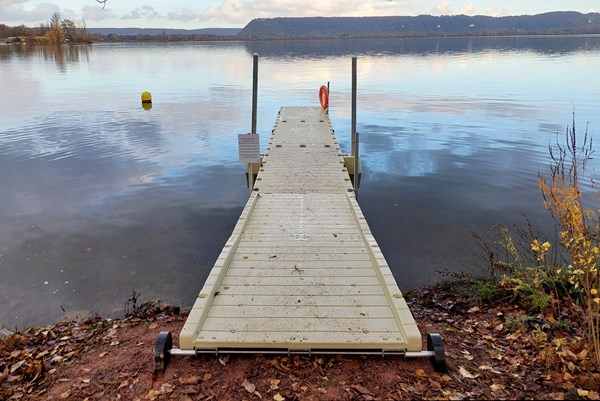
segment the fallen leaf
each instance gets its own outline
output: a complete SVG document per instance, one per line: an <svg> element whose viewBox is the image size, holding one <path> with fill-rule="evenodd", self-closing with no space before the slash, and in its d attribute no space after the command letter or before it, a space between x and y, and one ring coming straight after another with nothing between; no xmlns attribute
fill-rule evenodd
<svg viewBox="0 0 600 401"><path fill-rule="evenodd" d="M242 383L242 386L250 393L254 393L256 390L256 386L248 381L247 379L244 379Z"/></svg>
<svg viewBox="0 0 600 401"><path fill-rule="evenodd" d="M107 352L101 352L103 353L99 354L100 359L101 358L107 355L109 353Z"/></svg>
<svg viewBox="0 0 600 401"><path fill-rule="evenodd" d="M497 384L495 383L490 386L492 392L501 391L499 390L504 390L505 386L501 384Z"/></svg>
<svg viewBox="0 0 600 401"><path fill-rule="evenodd" d="M480 367L479 365L479 370L488 371L489 371L496 374L501 374L503 373L499 371L490 366L486 365L481 365Z"/></svg>
<svg viewBox="0 0 600 401"><path fill-rule="evenodd" d="M158 323L155 322L149 325L149 329L156 329L158 327Z"/></svg>
<svg viewBox="0 0 600 401"><path fill-rule="evenodd" d="M21 360L21 361L14 364L10 367L10 374L12 374L22 366L25 362L25 360Z"/></svg>
<svg viewBox="0 0 600 401"><path fill-rule="evenodd" d="M563 349L562 353L561 351L561 355L566 361L570 361L573 362L577 361L577 355L568 349Z"/></svg>
<svg viewBox="0 0 600 401"><path fill-rule="evenodd" d="M584 397L588 396L589 392L588 390L581 389L577 389L577 392L580 397Z"/></svg>
<svg viewBox="0 0 600 401"><path fill-rule="evenodd" d="M204 373L203 380L206 381L207 381L211 379L212 378L212 374L208 373L206 373L205 375Z"/></svg>
<svg viewBox="0 0 600 401"><path fill-rule="evenodd" d="M423 369L417 369L419 370L415 370L417 371L415 372L417 376L422 377L426 377L427 375Z"/></svg>
<svg viewBox="0 0 600 401"><path fill-rule="evenodd" d="M60 398L65 399L67 399L70 395L70 391L66 390L68 391L66 391L60 394Z"/></svg>
<svg viewBox="0 0 600 401"><path fill-rule="evenodd" d="M151 389L144 398L145 399L152 401L156 400L160 394L159 391L152 389Z"/></svg>
<svg viewBox="0 0 600 401"><path fill-rule="evenodd" d="M275 390L279 389L280 380L278 379L271 379L270 382L270 388L271 390Z"/></svg>
<svg viewBox="0 0 600 401"><path fill-rule="evenodd" d="M352 384L354 385L350 386L359 392L364 395L374 395L373 393L363 386L362 386L358 384Z"/></svg>
<svg viewBox="0 0 600 401"><path fill-rule="evenodd" d="M437 391L441 390L441 384L438 382L430 378L429 377L430 388Z"/></svg>
<svg viewBox="0 0 600 401"><path fill-rule="evenodd" d="M577 353L577 358L581 360L587 359L586 358L588 354L588 351L585 349L582 351L578 354Z"/></svg>
<svg viewBox="0 0 600 401"><path fill-rule="evenodd" d="M168 383L163 383L160 388L159 391L160 394L168 394L174 391L174 387L172 384Z"/></svg>
<svg viewBox="0 0 600 401"><path fill-rule="evenodd" d="M118 389L119 390L122 388L129 386L129 382L128 380L124 380L119 386Z"/></svg>
<svg viewBox="0 0 600 401"><path fill-rule="evenodd" d="M182 384L197 384L200 380L201 379L197 376L189 376L187 377L183 377L179 378L179 382Z"/></svg>
<svg viewBox="0 0 600 401"><path fill-rule="evenodd" d="M278 392L277 394L273 396L273 399L276 401L285 401L285 397L281 396Z"/></svg>
<svg viewBox="0 0 600 401"><path fill-rule="evenodd" d="M588 398L591 400L597 401L600 400L600 394L596 391L591 390L588 394Z"/></svg>
<svg viewBox="0 0 600 401"><path fill-rule="evenodd" d="M115 340L111 342L110 345L113 346L119 345L119 341L117 340Z"/></svg>
<svg viewBox="0 0 600 401"><path fill-rule="evenodd" d="M463 367L461 365L459 368L460 375L466 378L473 379L479 377L479 374L473 374L471 373Z"/></svg>

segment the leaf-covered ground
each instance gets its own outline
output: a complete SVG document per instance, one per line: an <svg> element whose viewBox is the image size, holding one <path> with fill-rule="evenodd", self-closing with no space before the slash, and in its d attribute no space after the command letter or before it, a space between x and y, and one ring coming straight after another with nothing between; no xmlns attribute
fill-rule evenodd
<svg viewBox="0 0 600 401"><path fill-rule="evenodd" d="M494 305L478 305L454 287L438 287L434 289L425 288L408 294L407 298L422 332L439 332L444 339L449 372L436 374L426 359L406 359L395 357L320 357L286 356L174 357L165 372L154 373L153 348L158 331L172 331L177 346L177 336L186 318L174 308L155 303L145 304L132 315L122 320L91 319L81 322L60 323L49 327L32 329L0 339L0 400L310 400L483 399L584 399L599 400L600 372L592 363L579 336L578 316L571 304L557 305L545 314L534 314L509 301Z"/></svg>

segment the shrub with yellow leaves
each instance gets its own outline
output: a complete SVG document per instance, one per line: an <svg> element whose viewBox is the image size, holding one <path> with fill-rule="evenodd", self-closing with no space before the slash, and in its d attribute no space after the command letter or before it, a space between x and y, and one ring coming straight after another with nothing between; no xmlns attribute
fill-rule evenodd
<svg viewBox="0 0 600 401"><path fill-rule="evenodd" d="M600 277L598 267L600 260L599 235L600 219L590 210L584 209L580 184L585 171L586 163L590 160L593 150L586 130L582 145L578 148L575 126L575 117L573 114L573 125L566 128L566 144L562 145L557 141L557 150L550 146L551 166L551 177L547 181L540 173L539 186L543 196L545 206L560 226L560 242L571 258L571 264L567 267L568 280L580 293L580 300L585 311L588 339L595 357L596 364L600 365L600 298L598 294L600 287ZM536 239L530 245L540 261L550 247L549 243L540 244Z"/></svg>
<svg viewBox="0 0 600 401"><path fill-rule="evenodd" d="M531 250L535 253L537 262L543 262L547 253L551 246L551 244L547 241L541 244L539 242L537 239L533 239L532 243L531 244Z"/></svg>

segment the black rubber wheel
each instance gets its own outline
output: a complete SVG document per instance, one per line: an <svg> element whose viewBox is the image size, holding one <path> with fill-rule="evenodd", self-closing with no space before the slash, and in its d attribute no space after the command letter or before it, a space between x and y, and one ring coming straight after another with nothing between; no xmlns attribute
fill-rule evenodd
<svg viewBox="0 0 600 401"><path fill-rule="evenodd" d="M154 351L155 371L164 371L168 364L170 357L170 351L172 348L172 336L170 332L160 332L157 338Z"/></svg>
<svg viewBox="0 0 600 401"><path fill-rule="evenodd" d="M433 351L434 355L430 356L429 359L435 371L439 373L447 373L447 367L445 357L445 349L441 337L438 333L429 333L427 336L427 351Z"/></svg>

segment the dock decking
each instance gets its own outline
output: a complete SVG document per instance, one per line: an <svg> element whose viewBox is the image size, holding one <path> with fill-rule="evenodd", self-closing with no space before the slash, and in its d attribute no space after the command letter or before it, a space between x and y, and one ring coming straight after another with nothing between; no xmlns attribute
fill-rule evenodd
<svg viewBox="0 0 600 401"><path fill-rule="evenodd" d="M411 313L357 203L348 172L330 121L324 110L318 107L283 107L279 113L251 195L231 235L198 296L179 337L181 350L254 349L309 350L379 350L422 351L422 338Z"/></svg>

